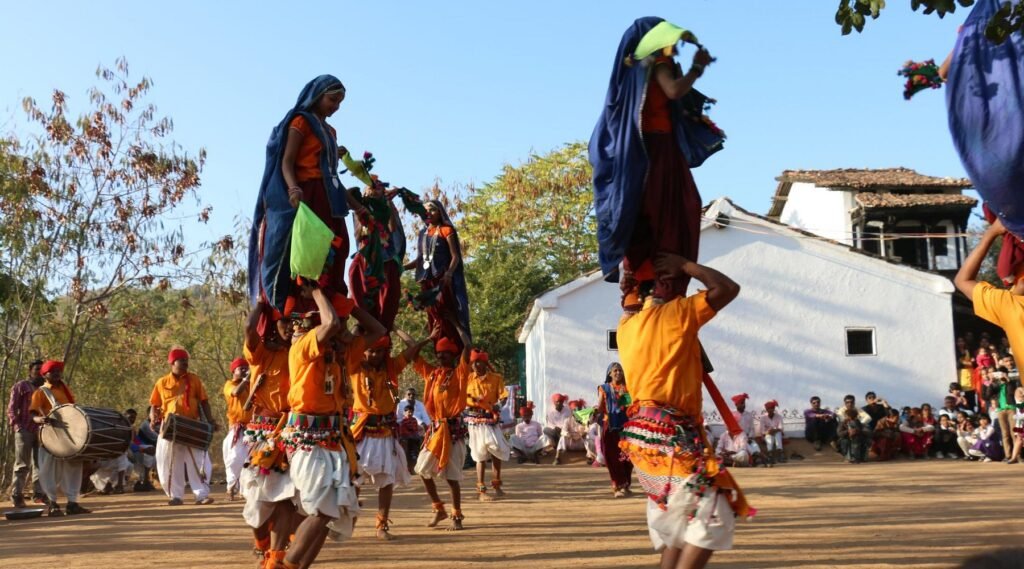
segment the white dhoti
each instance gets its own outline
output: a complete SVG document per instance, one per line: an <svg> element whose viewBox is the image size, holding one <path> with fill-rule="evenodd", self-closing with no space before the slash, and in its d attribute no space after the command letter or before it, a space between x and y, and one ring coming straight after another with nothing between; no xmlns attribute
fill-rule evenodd
<svg viewBox="0 0 1024 569"><path fill-rule="evenodd" d="M362 440L357 443L357 453L359 457L359 466L362 476L357 482L357 486L373 486L379 490L390 485L398 487L404 487L409 485L411 481L404 449L397 438L391 436L383 437L364 436Z"/></svg>
<svg viewBox="0 0 1024 569"><path fill-rule="evenodd" d="M737 452L733 454L731 458L733 466L738 467L746 467L750 466L751 462L751 455L748 450L743 450Z"/></svg>
<svg viewBox="0 0 1024 569"><path fill-rule="evenodd" d="M290 501L296 496L296 489L289 474L270 470L264 473L260 472L258 467L249 467L242 470L239 477L240 491L246 501L243 511L243 519L250 527L259 528L272 518L277 502Z"/></svg>
<svg viewBox="0 0 1024 569"><path fill-rule="evenodd" d="M323 515L333 519L330 525L332 532L332 539L338 540L351 538L354 520L358 516L359 508L355 485L350 474L348 457L344 450L336 451L317 446L309 450L297 450L290 455L289 473L295 489L294 502L302 516Z"/></svg>
<svg viewBox="0 0 1024 569"><path fill-rule="evenodd" d="M664 511L654 500L647 499L647 517L650 538L656 551L660 551L666 547L682 548L689 544L705 549L716 551L732 549L735 526L735 515L724 494L712 490L699 499L696 494L681 490L669 497L667 507ZM693 508L696 503L696 510L691 518L689 514Z"/></svg>
<svg viewBox="0 0 1024 569"><path fill-rule="evenodd" d="M235 429L231 428L228 432L224 439L222 446L222 451L226 477L226 483L229 490L239 480L239 476L251 450L251 446L246 442L244 437L240 436L232 443L234 438Z"/></svg>
<svg viewBox="0 0 1024 569"><path fill-rule="evenodd" d="M538 439L535 443L531 445L527 444L525 440L520 437L513 435L510 439L510 445L515 449L526 455L531 455L547 447L547 442L543 436Z"/></svg>
<svg viewBox="0 0 1024 569"><path fill-rule="evenodd" d="M472 458L476 462L484 462L493 458L503 461L509 461L511 449L498 424L480 424L468 424L468 444Z"/></svg>
<svg viewBox="0 0 1024 569"><path fill-rule="evenodd" d="M184 494L186 480L197 500L202 500L209 496L209 482L212 471L212 463L208 452L190 447L179 443L172 443L162 437L157 440L155 455L157 472L160 483L166 495L173 499L181 499Z"/></svg>
<svg viewBox="0 0 1024 569"><path fill-rule="evenodd" d="M415 471L421 478L436 480L442 479L461 483L463 476L462 471L466 455L466 443L462 441L453 442L449 455L449 460L445 468L438 470L438 458L425 448L420 451L415 467Z"/></svg>
<svg viewBox="0 0 1024 569"><path fill-rule="evenodd" d="M72 462L59 459L51 454L41 445L38 451L39 471L39 481L43 491L51 502L57 502L58 490L63 491L69 502L77 502L79 497L82 478L82 462Z"/></svg>
<svg viewBox="0 0 1024 569"><path fill-rule="evenodd" d="M585 450L585 442L583 438L571 438L568 436L561 436L555 449L559 452L563 452L569 450Z"/></svg>
<svg viewBox="0 0 1024 569"><path fill-rule="evenodd" d="M104 491L108 486L113 487L117 485L119 481L119 474L129 471L132 465L126 452L118 457L113 459L102 461L98 464L97 470L93 473L90 479L97 490Z"/></svg>

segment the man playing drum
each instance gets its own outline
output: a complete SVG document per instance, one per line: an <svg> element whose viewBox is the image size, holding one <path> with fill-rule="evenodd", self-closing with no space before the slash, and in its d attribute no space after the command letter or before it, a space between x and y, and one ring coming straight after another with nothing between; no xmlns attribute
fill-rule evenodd
<svg viewBox="0 0 1024 569"><path fill-rule="evenodd" d="M171 370L169 374L157 380L151 395L150 421L154 426L163 423L166 417L173 414L192 420L199 420L201 411L206 421L211 424L214 431L218 428L209 405L207 393L200 378L188 372L189 356L187 351L179 348L169 351L168 360ZM163 436L159 436L156 447L156 458L158 478L169 500L168 504L172 506L182 505L186 476L198 505L213 504L213 499L209 497L209 479L212 469L208 449L202 450L169 440ZM163 431L166 425L161 425L159 430Z"/></svg>
<svg viewBox="0 0 1024 569"><path fill-rule="evenodd" d="M40 446L39 453L40 483L47 498L47 516L60 516L64 515L57 502L57 494L58 488L64 492L68 501L66 511L67 515L91 513L91 511L78 504L78 500L82 478L82 463L77 461L66 461L57 459L44 448ZM33 392L30 408L34 422L40 425L49 423L48 415L55 406L75 403L73 395L62 379L63 362L55 361L45 361L40 371L45 381L42 387Z"/></svg>

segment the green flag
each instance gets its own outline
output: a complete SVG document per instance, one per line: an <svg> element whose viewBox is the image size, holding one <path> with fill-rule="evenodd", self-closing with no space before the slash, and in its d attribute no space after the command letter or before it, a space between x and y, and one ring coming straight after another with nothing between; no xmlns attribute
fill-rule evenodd
<svg viewBox="0 0 1024 569"><path fill-rule="evenodd" d="M301 277L313 280L318 280L324 269L334 236L332 230L304 203L300 203L292 228L290 254L290 269L292 278Z"/></svg>

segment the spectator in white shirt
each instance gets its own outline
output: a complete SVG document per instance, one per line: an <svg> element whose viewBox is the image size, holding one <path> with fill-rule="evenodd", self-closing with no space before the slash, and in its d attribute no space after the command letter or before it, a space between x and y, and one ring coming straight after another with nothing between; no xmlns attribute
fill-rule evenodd
<svg viewBox="0 0 1024 569"><path fill-rule="evenodd" d="M404 410L407 405L414 406L413 417L417 420L422 430L431 425L431 419L422 402L416 399L417 394L415 389L410 387L406 392L406 398L398 402L396 406L396 417L399 422L404 418Z"/></svg>
<svg viewBox="0 0 1024 569"><path fill-rule="evenodd" d="M765 413L758 418L758 435L764 438L766 454L767 459L772 463L776 461L784 463L786 460L783 447L783 417L775 412L778 405L777 401L771 400L764 404Z"/></svg>
<svg viewBox="0 0 1024 569"><path fill-rule="evenodd" d="M745 433L741 432L731 436L728 432L723 433L717 444L716 453L724 466L746 467L751 466L751 455L749 451L748 439Z"/></svg>
<svg viewBox="0 0 1024 569"><path fill-rule="evenodd" d="M565 406L568 396L563 394L556 393L551 396L553 408L548 411L545 417L545 421L543 427L543 432L545 440L545 446L553 449L558 443L561 438L562 431L565 421L570 415L570 410Z"/></svg>
<svg viewBox="0 0 1024 569"><path fill-rule="evenodd" d="M755 431L755 425L756 421L752 412L746 410L745 404L749 396L745 392L734 396L731 398L736 408L733 415L739 425L743 430L747 440L748 446L748 451L752 463L756 463L761 455L761 451L760 447L756 441L757 434Z"/></svg>
<svg viewBox="0 0 1024 569"><path fill-rule="evenodd" d="M520 410L523 421L516 425L514 435L509 439L514 453L518 455L517 462L521 464L528 460L532 460L535 464L539 464L538 454L545 447L545 442L540 424L532 421L533 415L533 403L529 401Z"/></svg>

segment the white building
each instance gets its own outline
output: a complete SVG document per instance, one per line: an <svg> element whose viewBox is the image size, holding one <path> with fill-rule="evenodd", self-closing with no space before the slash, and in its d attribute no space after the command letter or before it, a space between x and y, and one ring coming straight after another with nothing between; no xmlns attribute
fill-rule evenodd
<svg viewBox="0 0 1024 569"><path fill-rule="evenodd" d="M967 256L966 240L961 236L965 233L969 216L978 200L961 193L972 185L969 179L926 176L906 168L878 169L786 170L777 178L778 184L767 218L906 264L952 276ZM899 237L925 233L934 236L927 239Z"/></svg>
<svg viewBox="0 0 1024 569"><path fill-rule="evenodd" d="M743 286L740 296L702 330L701 339L715 367L713 377L726 398L738 392L750 393L755 410L771 398L779 401L792 435L802 436L802 414L811 395L821 395L825 406L836 408L848 392L861 402L866 391L873 390L895 406L939 402L955 372L951 281L942 276L892 262L742 210L727 199L719 199L707 208L702 232L700 262L722 271ZM613 337L620 315L618 286L605 282L597 271L539 296L534 302L518 340L526 346L526 395L544 412L548 407L550 394L558 392L593 403L608 363L617 359ZM719 420L710 399L705 395L705 412L712 425Z"/></svg>

